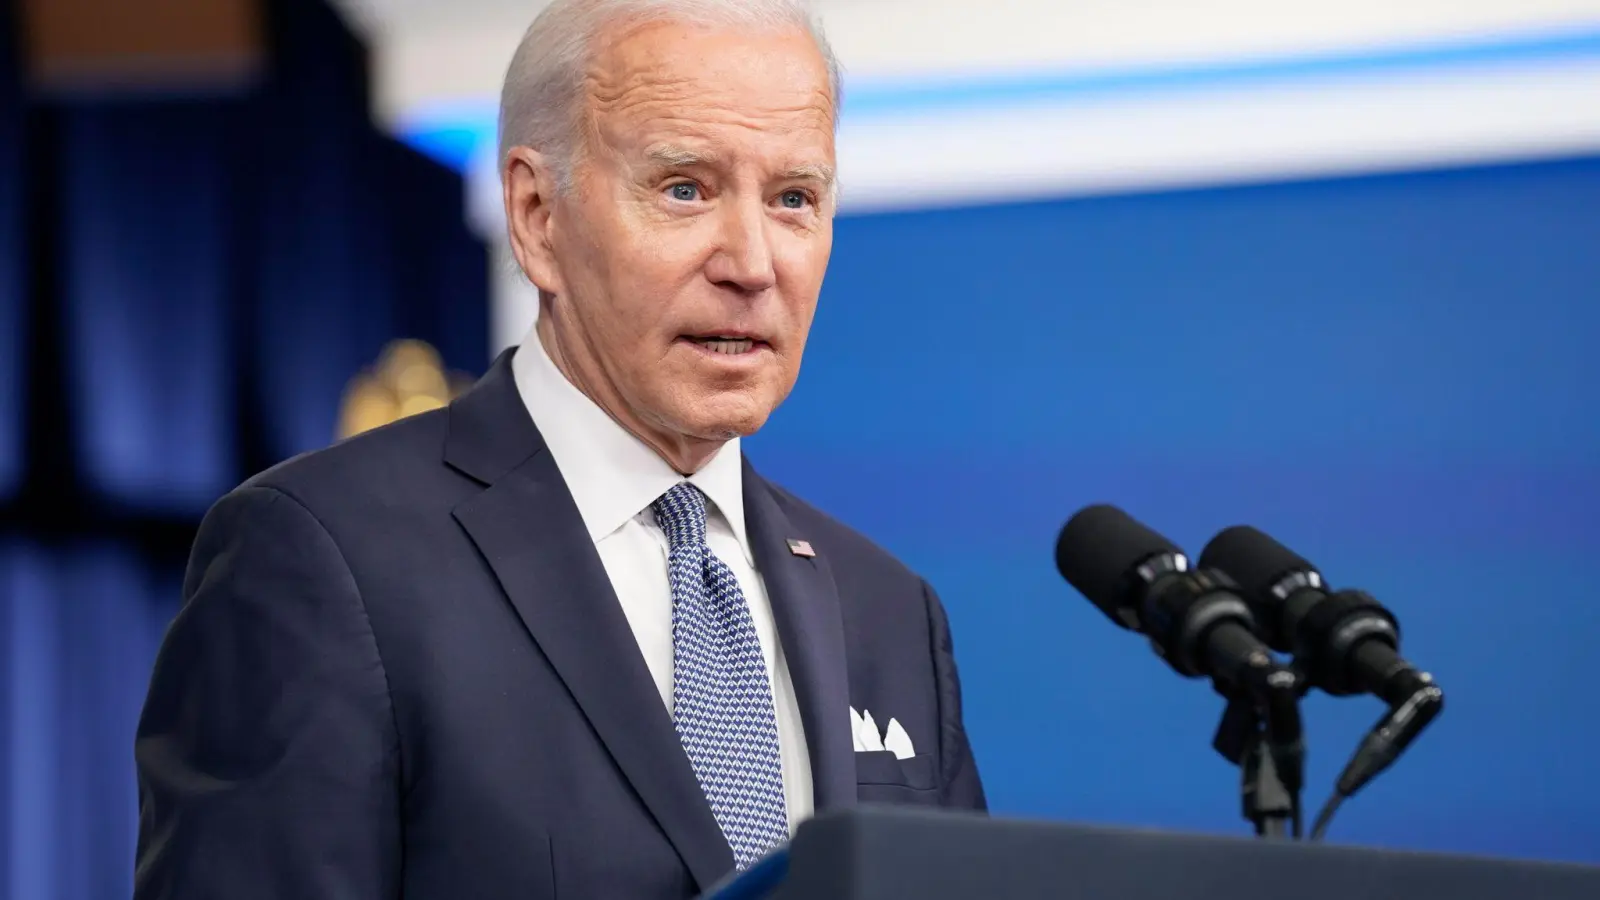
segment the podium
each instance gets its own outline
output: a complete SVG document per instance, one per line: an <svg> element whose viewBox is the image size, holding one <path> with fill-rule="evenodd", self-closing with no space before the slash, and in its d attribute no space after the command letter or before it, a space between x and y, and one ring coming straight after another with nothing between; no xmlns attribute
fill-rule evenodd
<svg viewBox="0 0 1600 900"><path fill-rule="evenodd" d="M1299 842L1090 827L1059 823L991 818L971 813L903 807L863 807L822 815L801 825L792 843L703 895L701 900L1153 900L1244 900L1270 897L1309 900L1593 900L1600 897L1600 867Z"/></svg>

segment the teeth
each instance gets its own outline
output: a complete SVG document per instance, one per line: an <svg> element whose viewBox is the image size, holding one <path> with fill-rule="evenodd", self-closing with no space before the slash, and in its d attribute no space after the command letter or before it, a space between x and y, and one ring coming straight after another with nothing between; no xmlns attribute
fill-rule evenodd
<svg viewBox="0 0 1600 900"><path fill-rule="evenodd" d="M716 352L731 355L736 355L748 352L753 348L754 341L750 339L719 338L698 339L698 343Z"/></svg>

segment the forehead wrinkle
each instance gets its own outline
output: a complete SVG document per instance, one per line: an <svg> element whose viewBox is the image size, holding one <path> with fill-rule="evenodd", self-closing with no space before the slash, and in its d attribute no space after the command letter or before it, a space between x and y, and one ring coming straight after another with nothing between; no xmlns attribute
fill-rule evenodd
<svg viewBox="0 0 1600 900"><path fill-rule="evenodd" d="M769 117L803 117L808 113L817 115L818 125L832 131L835 99L827 85L813 85L785 92L788 96L765 102L754 113L741 113L750 108L749 98L741 94L739 84L731 87L699 77L675 73L668 59L654 54L638 60L621 60L615 52L595 55L586 70L584 81L588 112L597 117L601 114L637 114L639 118L652 119L651 106L665 106L670 116L687 102L716 119L719 112L726 114L725 124L752 126L758 123L770 127Z"/></svg>
<svg viewBox="0 0 1600 900"><path fill-rule="evenodd" d="M638 162L683 166L727 163L728 142L737 140L727 129L789 134L810 131L826 136L824 153L831 154L834 128L834 99L829 84L794 84L774 95L752 97L744 84L708 80L703 73L687 74L671 63L670 55L657 51L631 57L617 52L603 52L593 55L584 75L583 129L592 141L605 146L604 155L632 156ZM792 167L783 177L832 180L832 167L824 163Z"/></svg>
<svg viewBox="0 0 1600 900"><path fill-rule="evenodd" d="M694 108L696 121L705 126L727 125L751 128L771 128L775 125L781 130L811 126L831 129L831 106L811 98L776 98L757 107L734 91L722 90L686 79L670 82L659 79L638 79L639 83L614 91L595 90L589 93L594 114L632 119L636 127L655 120L670 121L681 118L686 103Z"/></svg>
<svg viewBox="0 0 1600 900"><path fill-rule="evenodd" d="M683 102L695 93L692 79L685 77L673 77L661 71L652 71L642 68L618 75L608 72L604 66L594 66L585 77L587 99L591 108L595 113L617 113L653 103L675 104Z"/></svg>
<svg viewBox="0 0 1600 900"><path fill-rule="evenodd" d="M724 153L738 140L741 132L790 135L814 132L818 138L831 137L831 131L823 114L807 115L809 107L775 112L723 109L697 109L689 116L682 107L669 104L638 107L626 118L608 117L607 130L638 136L646 148L669 147L709 157Z"/></svg>
<svg viewBox="0 0 1600 900"><path fill-rule="evenodd" d="M600 136L614 151L624 153L645 164L682 167L729 164L729 153L737 153L742 143L736 132L799 134L814 132L819 139L814 149L821 154L832 153L831 130L819 116L816 121L780 121L775 123L763 117L722 110L691 118L683 115L681 108L663 108L657 116L639 110L622 120L612 116L599 117L605 120L597 123ZM832 172L829 158L795 164L785 177L801 177Z"/></svg>

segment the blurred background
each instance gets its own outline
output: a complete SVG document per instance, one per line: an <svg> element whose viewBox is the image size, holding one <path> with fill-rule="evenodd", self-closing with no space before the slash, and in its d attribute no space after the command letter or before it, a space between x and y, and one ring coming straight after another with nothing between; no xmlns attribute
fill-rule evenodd
<svg viewBox="0 0 1600 900"><path fill-rule="evenodd" d="M1182 680L1058 579L1050 554L1060 523L1087 502L1115 502L1195 553L1224 525L1253 522L1312 559L1335 584L1368 588L1401 616L1405 654L1439 677L1447 711L1398 764L1343 808L1331 838L1384 846L1600 862L1600 712L1586 683L1600 620L1587 577L1600 524L1600 0L825 0L817 5L847 71L836 249L798 390L746 450L763 472L874 537L934 582L951 616L972 738L996 813L1246 835L1235 770L1208 746L1223 702L1204 682ZM152 660L176 607L189 540L209 504L260 468L371 426L444 403L526 333L536 304L505 258L492 148L498 84L535 0L0 0L0 894L19 900L98 900L129 895L137 820L131 741ZM1381 711L1373 699L1310 697L1306 704L1312 806Z"/></svg>

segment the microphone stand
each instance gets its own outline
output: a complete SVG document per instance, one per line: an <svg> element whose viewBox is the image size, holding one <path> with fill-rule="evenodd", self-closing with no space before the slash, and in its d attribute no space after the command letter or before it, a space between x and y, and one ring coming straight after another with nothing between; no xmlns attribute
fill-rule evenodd
<svg viewBox="0 0 1600 900"><path fill-rule="evenodd" d="M1267 661L1247 668L1245 677L1229 685L1219 680L1213 685L1228 701L1212 745L1226 760L1240 767L1243 816L1253 824L1258 838L1302 837L1300 793L1303 782L1304 749L1299 701L1307 685L1297 672L1275 662Z"/></svg>

